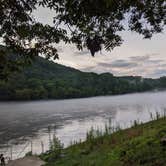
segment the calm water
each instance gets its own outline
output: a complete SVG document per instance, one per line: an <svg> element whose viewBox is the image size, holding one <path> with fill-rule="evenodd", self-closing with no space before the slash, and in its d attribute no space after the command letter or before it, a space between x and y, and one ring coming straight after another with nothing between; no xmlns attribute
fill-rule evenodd
<svg viewBox="0 0 166 166"><path fill-rule="evenodd" d="M146 93L123 95L116 96L98 97L88 98L82 99L60 100L43 101L27 102L0 102L0 153L4 153L8 156L11 156L12 151L12 158L18 158L23 156L27 152L31 150L31 140L33 145L32 149L34 153L40 153L42 148L41 147L41 141L44 145L44 150L48 149L49 136L48 131L48 126L51 126L51 134L55 133L58 138L64 143L64 146L68 146L72 141L76 140L85 139L86 133L92 126L96 128L102 128L111 118L113 125L119 125L124 128L130 126L134 120L144 121L143 122L150 120L150 113L154 113L159 112L163 113L166 109L166 92L154 92L152 93Z"/></svg>

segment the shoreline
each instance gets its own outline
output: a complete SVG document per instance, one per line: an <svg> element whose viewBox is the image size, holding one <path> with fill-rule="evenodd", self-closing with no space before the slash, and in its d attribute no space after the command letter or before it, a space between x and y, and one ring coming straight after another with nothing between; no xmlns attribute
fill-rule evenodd
<svg viewBox="0 0 166 166"><path fill-rule="evenodd" d="M71 166L76 164L81 166L85 165L89 165L92 163L96 166L103 164L106 166L112 165L121 166L146 165L153 166L154 163L164 166L164 164L166 161L166 150L162 151L166 147L165 143L160 142L166 139L166 117L160 118L156 116L156 119L146 123L140 124L135 122L132 127L123 130L119 129L115 133L109 134L107 130L101 135L95 136L95 134L93 135L92 131L89 132L89 136L86 141L82 142L78 142L74 144L69 147L64 149L60 152L59 156L55 156L54 151L51 151L45 154L41 155L42 159L47 162L46 166L56 166L60 165L67 166L69 162Z"/></svg>
<svg viewBox="0 0 166 166"><path fill-rule="evenodd" d="M166 89L160 90L155 90L155 89L150 91L134 92L127 93L117 94L102 95L90 96L81 97L65 98L61 98L55 99L57 98L53 99L55 98L42 99L26 100L0 100L0 104L3 103L7 103L7 102L11 103L24 102L36 102L40 101L38 102L43 101L43 102L46 101L60 101L69 100L86 99L86 98L88 99L93 98L108 97L124 96L126 95L139 94L154 93L166 92Z"/></svg>

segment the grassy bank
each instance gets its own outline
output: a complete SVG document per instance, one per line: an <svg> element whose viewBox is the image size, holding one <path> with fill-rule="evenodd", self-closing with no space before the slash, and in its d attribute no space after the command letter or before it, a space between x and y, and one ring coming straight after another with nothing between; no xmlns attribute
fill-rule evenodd
<svg viewBox="0 0 166 166"><path fill-rule="evenodd" d="M147 123L143 124L138 124L136 121L130 129L121 130L120 128L116 129L117 131L111 134L115 129L109 127L111 126L106 126L104 134L99 131L95 131L92 129L87 135L87 140L82 143L77 143L65 149L57 148L54 152L54 150L46 154L42 155L42 159L47 160L47 166L141 166L139 165L148 166L166 166L166 146L164 143L163 138L166 138L166 118L161 118L157 117L157 120L153 120Z"/></svg>

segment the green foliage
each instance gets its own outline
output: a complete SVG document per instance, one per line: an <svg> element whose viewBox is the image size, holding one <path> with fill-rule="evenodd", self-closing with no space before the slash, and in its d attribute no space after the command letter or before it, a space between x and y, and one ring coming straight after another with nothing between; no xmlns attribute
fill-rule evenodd
<svg viewBox="0 0 166 166"><path fill-rule="evenodd" d="M57 158L61 156L61 154L63 147L63 143L62 145L60 141L54 134L54 137L52 141L52 144L50 148L50 154L53 155L53 159Z"/></svg>
<svg viewBox="0 0 166 166"><path fill-rule="evenodd" d="M100 75L93 73L85 73L75 69L57 64L51 61L48 61L40 57L36 57L34 62L33 62L32 66L28 66L24 68L23 72L14 74L8 78L8 81L0 81L0 100L24 100L47 99L53 99L76 98L93 96L104 95L108 95L123 94L127 93L148 91L150 90L166 88L166 83L164 85L165 77L158 79L143 79L140 77L115 77L109 73L100 74Z"/></svg>
<svg viewBox="0 0 166 166"><path fill-rule="evenodd" d="M32 152L30 152L32 151L28 152L24 155L27 156L33 156Z"/></svg>
<svg viewBox="0 0 166 166"><path fill-rule="evenodd" d="M54 135L53 138L52 142L51 140L51 145L49 151L48 151L43 155L42 153L41 157L42 159L50 162L56 160L61 157L62 157L62 156L63 145L58 138Z"/></svg>
<svg viewBox="0 0 166 166"><path fill-rule="evenodd" d="M96 137L96 131L93 129L89 132L90 138L84 142L73 145L67 148L62 150L65 155L61 158L56 159L49 162L47 162L46 166L73 166L77 165L82 166L102 166L100 165L109 166L151 166L165 166L166 160L166 149L165 145L161 144L161 139L166 136L166 117L165 117L143 124L136 125L131 128L123 130L119 130L113 133L109 134L106 130L100 135Z"/></svg>
<svg viewBox="0 0 166 166"><path fill-rule="evenodd" d="M62 41L66 43L72 43L76 45L78 49L88 48L93 56L97 51L101 50L102 46L109 51L115 47L120 46L123 40L118 32L122 31L126 29L142 34L146 38L151 38L154 33L161 33L166 23L166 5L165 0L156 1L156 0L112 0L11 0L0 0L0 39L7 48L7 51L11 50L22 58L14 61L16 62L14 63L8 59L5 53L0 52L0 76L4 78L8 76L11 72L16 71L22 66L28 63L36 56L40 54L45 55L47 59L51 57L58 58L57 49L53 46ZM55 15L53 19L54 26L44 25L33 18L32 12L41 6L54 11Z"/></svg>

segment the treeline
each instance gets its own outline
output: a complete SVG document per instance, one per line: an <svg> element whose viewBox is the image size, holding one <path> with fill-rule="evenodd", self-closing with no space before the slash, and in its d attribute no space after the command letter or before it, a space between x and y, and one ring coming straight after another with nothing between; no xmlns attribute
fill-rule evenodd
<svg viewBox="0 0 166 166"><path fill-rule="evenodd" d="M25 100L48 99L54 99L75 98L95 96L102 95L109 95L122 94L136 92L142 92L157 89L161 89L166 88L166 76L158 79L144 79L140 77L135 77L131 76L127 77L115 77L109 73L100 74L92 73L87 73L68 67L51 62L44 59L40 57L38 57L31 66L25 68L22 73L13 75L7 82L0 81L0 100Z"/></svg>

